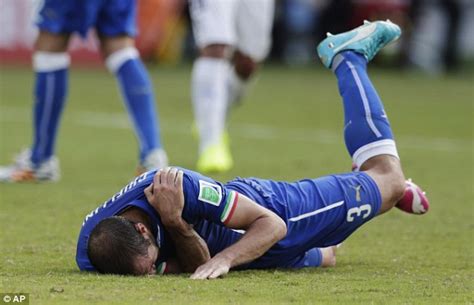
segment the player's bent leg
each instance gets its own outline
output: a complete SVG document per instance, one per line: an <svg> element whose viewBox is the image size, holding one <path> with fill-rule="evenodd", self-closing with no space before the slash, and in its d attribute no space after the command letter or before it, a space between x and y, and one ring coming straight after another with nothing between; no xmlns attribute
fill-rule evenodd
<svg viewBox="0 0 474 305"><path fill-rule="evenodd" d="M380 191L382 199L382 205L380 213L384 213L397 204L403 196L405 191L405 179L401 167L392 131L381 101L367 74L366 68L367 62L371 60L382 47L398 38L401 32L398 26L388 21L378 21L373 23L367 22L362 26L351 31L336 35L329 35L318 47L318 54L325 66L332 69L338 80L339 91L343 99L345 118L345 125L344 130L346 146L357 169L366 171L375 181Z"/></svg>
<svg viewBox="0 0 474 305"><path fill-rule="evenodd" d="M377 184L382 198L382 205L379 213L384 213L394 206L403 194L398 193L404 186L404 178L400 164L396 146L390 125L381 100L378 95L367 74L366 67L367 62L363 55L351 51L347 51L337 55L335 59L336 63L335 72L338 79L339 90L343 100L345 112L345 128L344 132L346 146L359 170L368 171Z"/></svg>
<svg viewBox="0 0 474 305"><path fill-rule="evenodd" d="M405 178L398 158L388 155L379 155L369 159L361 166L360 170L365 172L374 179L380 192L382 200L382 204L378 214L382 214L388 211L397 204L399 200L403 197L405 190Z"/></svg>
<svg viewBox="0 0 474 305"><path fill-rule="evenodd" d="M99 35L100 45L100 51L102 56L106 61L110 56L116 52L126 48L134 48L135 46L134 39L126 35L112 37L108 36Z"/></svg>
<svg viewBox="0 0 474 305"><path fill-rule="evenodd" d="M228 118L231 108L239 103L245 95L251 82L252 77L256 73L259 68L259 62L255 60L250 56L244 53L239 50L236 50L232 59L233 69L229 70L227 86L228 94L227 116Z"/></svg>
<svg viewBox="0 0 474 305"><path fill-rule="evenodd" d="M257 71L259 67L259 63L254 60L254 59L238 50L234 53L233 62L235 69L235 71L237 75L241 80L246 81L250 79L252 75L254 75L256 71Z"/></svg>
<svg viewBox="0 0 474 305"><path fill-rule="evenodd" d="M33 55L33 67L35 74L35 84L34 95L35 99L33 120L34 134L33 143L30 149L25 150L17 155L13 164L5 167L0 167L0 181L7 182L50 181L57 181L60 177L59 161L54 155L58 127L66 99L68 80L68 70L70 63L70 58L67 50L70 34L56 34L41 30L35 43L35 51Z"/></svg>
<svg viewBox="0 0 474 305"><path fill-rule="evenodd" d="M429 201L425 193L422 189L410 180L412 179L405 180L399 160L390 156L382 155L368 160L362 165L361 170L367 172L376 182L379 187L381 194L383 203L379 213L379 215L389 210L394 206L403 211L410 214L416 214L420 215L426 213L429 209Z"/></svg>
<svg viewBox="0 0 474 305"><path fill-rule="evenodd" d="M162 146L159 124L153 89L148 73L140 58L137 50L134 45L134 40L128 36L119 36L115 37L103 36L99 36L101 43L101 51L106 63L107 69L116 76L120 87L124 102L131 118L139 144L140 156L139 155L140 164L137 170L138 173L158 168L165 168L168 164L167 156Z"/></svg>
<svg viewBox="0 0 474 305"><path fill-rule="evenodd" d="M55 52L57 53L66 52L69 44L70 34L66 33L62 34L58 34L49 32L48 31L40 30L34 46L35 51L50 52Z"/></svg>
<svg viewBox="0 0 474 305"><path fill-rule="evenodd" d="M217 43L215 44L211 44L206 46L199 50L199 55L200 57L204 57L220 59L229 59L231 56L231 46L224 44Z"/></svg>
<svg viewBox="0 0 474 305"><path fill-rule="evenodd" d="M196 167L200 172L224 172L229 170L233 166L233 162L225 129L226 113L228 97L227 84L227 76L231 68L229 60L232 50L230 46L226 44L211 44L204 47L200 50L200 56L196 60L193 67L191 85L195 119L200 140L199 147L199 155Z"/></svg>

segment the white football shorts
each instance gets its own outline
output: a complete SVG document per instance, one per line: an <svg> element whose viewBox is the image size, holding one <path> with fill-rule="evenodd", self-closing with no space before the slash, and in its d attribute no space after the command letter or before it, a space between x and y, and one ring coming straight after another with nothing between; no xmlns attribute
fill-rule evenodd
<svg viewBox="0 0 474 305"><path fill-rule="evenodd" d="M213 44L226 44L231 46L258 62L263 60L267 55L269 51L271 43L271 36L274 14L274 0L189 0L194 36L198 47L201 48Z"/></svg>

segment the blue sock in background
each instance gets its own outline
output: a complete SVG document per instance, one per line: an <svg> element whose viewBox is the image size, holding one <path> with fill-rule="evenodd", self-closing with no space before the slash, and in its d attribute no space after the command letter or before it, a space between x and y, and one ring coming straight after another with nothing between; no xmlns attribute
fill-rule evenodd
<svg viewBox="0 0 474 305"><path fill-rule="evenodd" d="M57 131L66 98L68 83L68 68L46 72L36 72L36 81L34 93L35 97L35 103L33 116L34 118L34 136L31 159L35 166L54 155L55 144L57 135Z"/></svg>
<svg viewBox="0 0 474 305"><path fill-rule="evenodd" d="M157 148L161 148L161 141L156 107L154 103L154 98L152 85L147 72L140 58L132 58L124 62L115 73L117 77L124 99L125 104L133 122L140 146L140 160L142 161L150 151Z"/></svg>

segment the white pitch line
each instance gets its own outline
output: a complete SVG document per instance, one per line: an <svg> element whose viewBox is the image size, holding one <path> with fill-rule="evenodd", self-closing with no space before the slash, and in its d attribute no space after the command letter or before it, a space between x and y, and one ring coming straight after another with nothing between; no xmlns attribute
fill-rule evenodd
<svg viewBox="0 0 474 305"><path fill-rule="evenodd" d="M265 140L269 141L280 140L296 142L303 142L325 144L341 144L343 141L342 136L342 132L336 132L329 130L306 128L282 127L251 123L236 122L232 124L231 133L234 136L254 140ZM401 147L428 151L449 152L472 152L473 148L473 141L469 140L429 137L403 136L395 138ZM69 121L76 125L98 128L123 129L131 129L131 123L125 113L114 113L81 111L73 113ZM0 122L30 123L31 117L31 109L24 107L12 107L0 106ZM166 118L160 118L162 130L166 133L177 134L190 134L191 122L187 121L166 120Z"/></svg>

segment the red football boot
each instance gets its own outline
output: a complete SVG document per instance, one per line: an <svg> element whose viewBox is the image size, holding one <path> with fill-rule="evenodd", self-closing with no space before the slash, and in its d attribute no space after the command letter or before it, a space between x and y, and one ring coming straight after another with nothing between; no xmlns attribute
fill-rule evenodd
<svg viewBox="0 0 474 305"><path fill-rule="evenodd" d="M396 207L405 212L412 214L419 214L417 215L425 214L429 209L429 201L425 193L421 189L421 188L414 183L409 178L406 182L406 187L405 192L403 196L396 205Z"/></svg>

